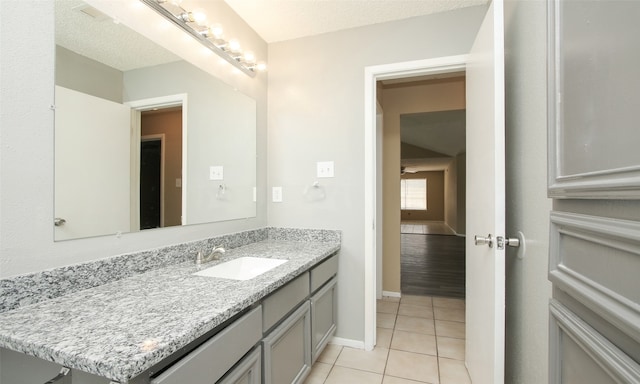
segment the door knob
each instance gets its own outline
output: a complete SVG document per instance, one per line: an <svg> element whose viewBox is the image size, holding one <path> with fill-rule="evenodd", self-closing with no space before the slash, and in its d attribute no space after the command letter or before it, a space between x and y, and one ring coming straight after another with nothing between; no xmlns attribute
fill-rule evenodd
<svg viewBox="0 0 640 384"><path fill-rule="evenodd" d="M66 222L66 220L62 218L55 218L54 221L54 225L57 226L61 226L65 224Z"/></svg>
<svg viewBox="0 0 640 384"><path fill-rule="evenodd" d="M490 233L487 237L483 237L481 236L475 235L474 239L475 245L488 245L491 249L493 246L493 239Z"/></svg>
<svg viewBox="0 0 640 384"><path fill-rule="evenodd" d="M523 235L519 232L517 238L506 238L502 236L497 236L495 239L497 245L497 249L502 250L507 246L518 248L524 241ZM476 235L474 238L475 245L487 245L492 249L494 242L494 238L490 234L485 237Z"/></svg>

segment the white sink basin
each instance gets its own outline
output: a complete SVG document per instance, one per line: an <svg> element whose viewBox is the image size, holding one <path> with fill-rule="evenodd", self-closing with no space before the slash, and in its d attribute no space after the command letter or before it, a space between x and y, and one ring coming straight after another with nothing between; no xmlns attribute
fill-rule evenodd
<svg viewBox="0 0 640 384"><path fill-rule="evenodd" d="M194 275L201 276L223 278L237 280L248 280L258 276L288 261L287 260L251 257L243 257L234 259L194 273Z"/></svg>

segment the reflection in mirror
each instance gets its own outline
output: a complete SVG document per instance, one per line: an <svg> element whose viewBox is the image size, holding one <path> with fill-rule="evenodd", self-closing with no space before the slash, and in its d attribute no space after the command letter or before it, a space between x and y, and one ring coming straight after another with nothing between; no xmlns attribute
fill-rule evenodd
<svg viewBox="0 0 640 384"><path fill-rule="evenodd" d="M55 240L61 240L115 234L162 227L255 217L256 149L256 104L254 100L162 48L79 0L56 0L55 214L58 224L55 228Z"/></svg>

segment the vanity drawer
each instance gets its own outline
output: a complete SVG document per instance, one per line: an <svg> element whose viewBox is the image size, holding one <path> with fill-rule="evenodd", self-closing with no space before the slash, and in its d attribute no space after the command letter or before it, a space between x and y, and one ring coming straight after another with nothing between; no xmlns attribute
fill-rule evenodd
<svg viewBox="0 0 640 384"><path fill-rule="evenodd" d="M314 292L318 289L333 277L337 274L338 268L338 255L336 254L312 269L311 270L311 292Z"/></svg>
<svg viewBox="0 0 640 384"><path fill-rule="evenodd" d="M263 331L266 332L275 325L303 301L309 296L309 273L306 272L294 280L279 289L274 293L268 297L262 302L263 312Z"/></svg>
<svg viewBox="0 0 640 384"><path fill-rule="evenodd" d="M151 384L208 384L216 382L230 369L255 345L259 342L263 335L260 329L262 321L262 310L259 306L228 326L219 333L180 360L160 375L151 380Z"/></svg>

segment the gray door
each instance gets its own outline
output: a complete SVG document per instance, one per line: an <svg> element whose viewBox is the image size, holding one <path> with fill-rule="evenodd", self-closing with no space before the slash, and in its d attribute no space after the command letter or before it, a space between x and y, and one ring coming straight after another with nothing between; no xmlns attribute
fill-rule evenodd
<svg viewBox="0 0 640 384"><path fill-rule="evenodd" d="M640 52L638 42L640 34L640 2L622 1L595 2L591 1L549 1L549 196L553 198L553 210L550 216L550 245L549 278L553 285L553 295L549 305L550 319L550 383L640 383L640 244L640 129L637 116L640 109Z"/></svg>

